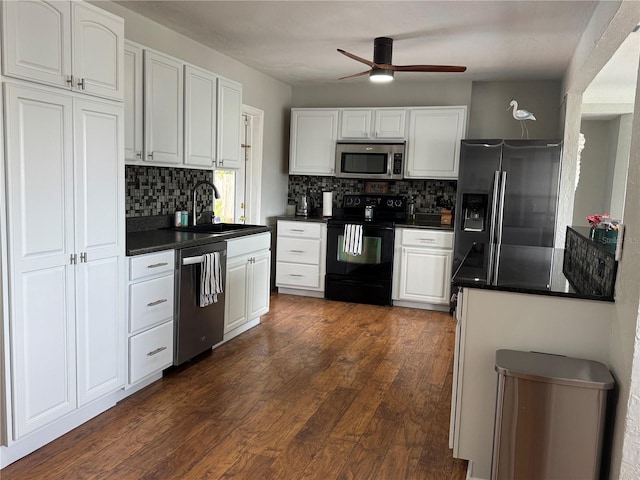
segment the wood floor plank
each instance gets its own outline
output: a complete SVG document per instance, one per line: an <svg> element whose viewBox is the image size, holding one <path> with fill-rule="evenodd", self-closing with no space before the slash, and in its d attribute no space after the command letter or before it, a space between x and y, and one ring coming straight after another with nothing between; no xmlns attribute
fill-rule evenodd
<svg viewBox="0 0 640 480"><path fill-rule="evenodd" d="M238 479L242 480L333 479L399 480L403 479L464 480L467 462L451 458L448 442L454 332L455 326L448 314L407 308L371 306L278 294L271 296L271 309L260 325L184 366L168 370L161 380L127 398L113 408L1 471L2 480L81 479Z"/></svg>

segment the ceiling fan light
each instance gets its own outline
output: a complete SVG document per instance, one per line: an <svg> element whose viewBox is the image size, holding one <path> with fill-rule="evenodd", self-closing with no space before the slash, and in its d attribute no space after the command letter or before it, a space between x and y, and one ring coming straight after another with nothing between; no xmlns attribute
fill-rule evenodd
<svg viewBox="0 0 640 480"><path fill-rule="evenodd" d="M394 72L391 70L373 68L370 73L370 81L377 83L387 83L393 81L394 77Z"/></svg>

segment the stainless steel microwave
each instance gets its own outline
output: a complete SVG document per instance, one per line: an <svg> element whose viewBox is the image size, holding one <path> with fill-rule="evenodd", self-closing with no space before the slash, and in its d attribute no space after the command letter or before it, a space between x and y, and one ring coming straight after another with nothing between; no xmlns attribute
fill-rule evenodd
<svg viewBox="0 0 640 480"><path fill-rule="evenodd" d="M405 155L405 143L359 143L337 142L336 147L336 176L343 178L378 179L396 180L403 179Z"/></svg>

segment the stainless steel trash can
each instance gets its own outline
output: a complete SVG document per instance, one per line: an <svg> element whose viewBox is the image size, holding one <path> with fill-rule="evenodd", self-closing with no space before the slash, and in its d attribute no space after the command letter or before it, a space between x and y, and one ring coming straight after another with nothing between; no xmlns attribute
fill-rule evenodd
<svg viewBox="0 0 640 480"><path fill-rule="evenodd" d="M498 384L492 465L492 480L538 480L549 479L576 480L597 479L599 475L607 393L614 386L614 380L606 366L598 362L549 354L508 350L497 350L495 370L498 374Z"/></svg>

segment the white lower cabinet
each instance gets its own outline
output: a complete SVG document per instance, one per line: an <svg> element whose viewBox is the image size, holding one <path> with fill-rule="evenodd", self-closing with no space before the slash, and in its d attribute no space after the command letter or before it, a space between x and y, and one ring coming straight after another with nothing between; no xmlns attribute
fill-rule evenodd
<svg viewBox="0 0 640 480"><path fill-rule="evenodd" d="M323 296L326 265L326 223L314 222L279 220L277 224L277 247L276 284L280 292L311 296Z"/></svg>
<svg viewBox="0 0 640 480"><path fill-rule="evenodd" d="M227 340L241 333L258 321L260 316L269 311L271 257L270 246L271 233L264 233L233 239L227 240L227 262L225 279L225 304L224 339Z"/></svg>
<svg viewBox="0 0 640 480"><path fill-rule="evenodd" d="M393 289L392 297L395 305L402 305L402 302L413 302L418 308L422 304L424 309L434 305L448 307L449 303L453 238L453 232L420 229L396 228L394 260Z"/></svg>
<svg viewBox="0 0 640 480"><path fill-rule="evenodd" d="M174 284L174 249L129 258L128 309L129 329L128 327L128 384L132 385L162 371L173 363Z"/></svg>

